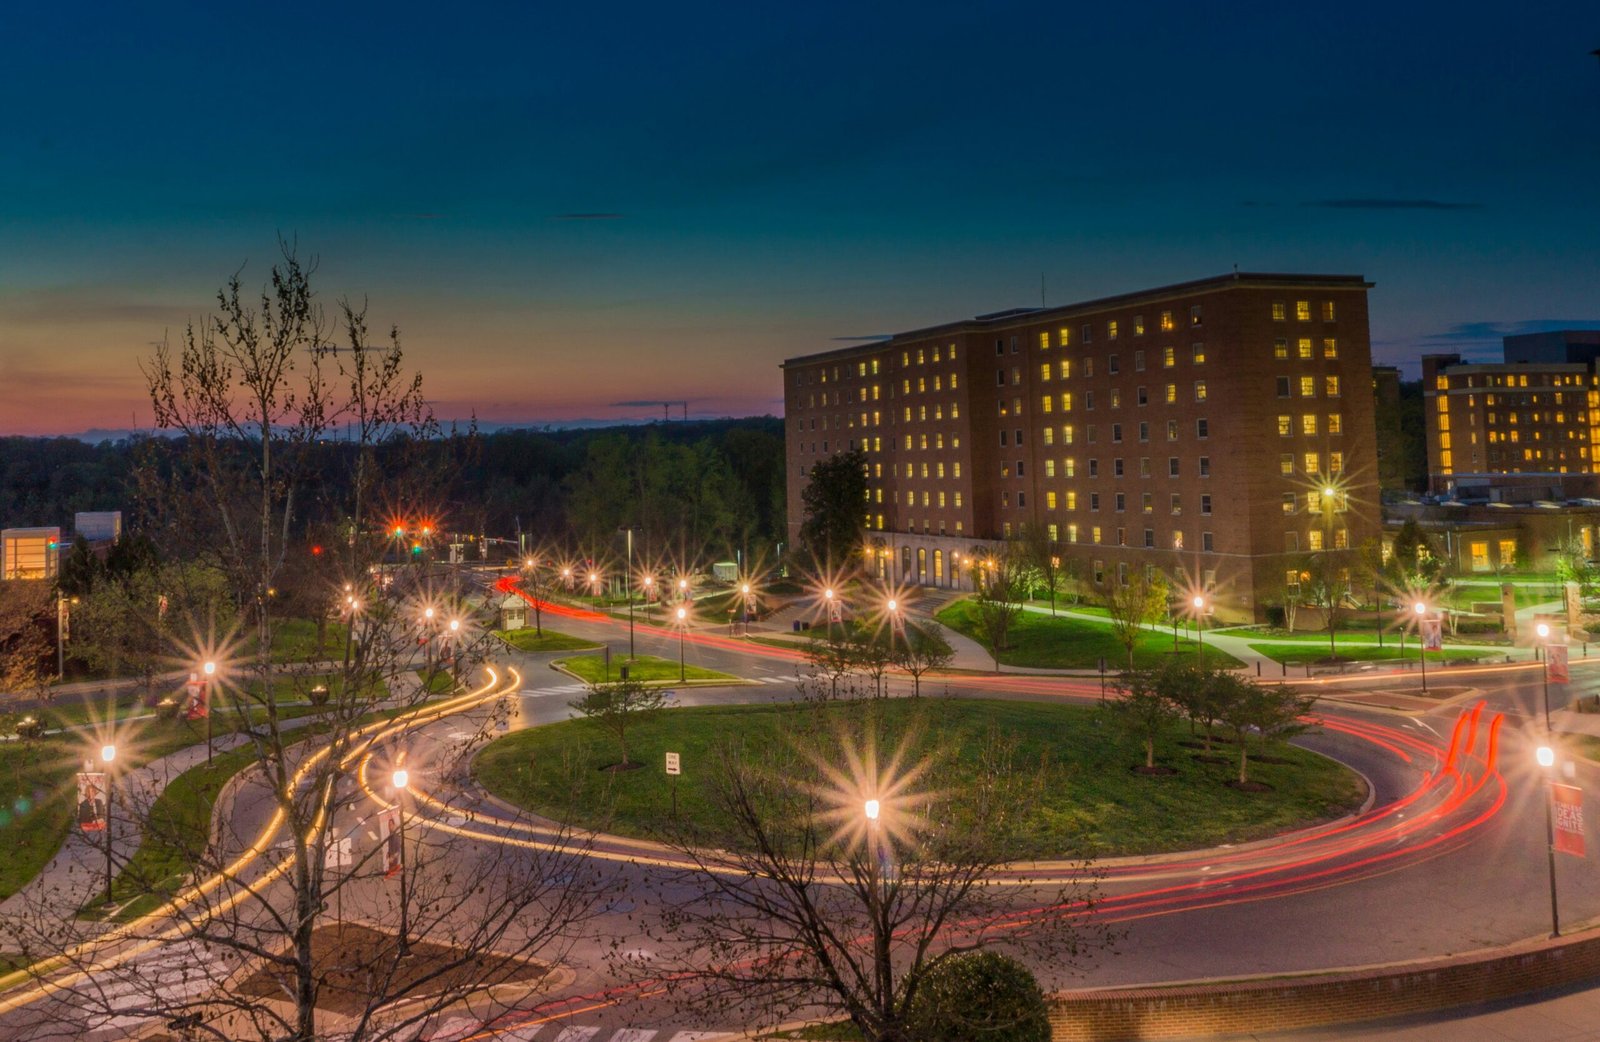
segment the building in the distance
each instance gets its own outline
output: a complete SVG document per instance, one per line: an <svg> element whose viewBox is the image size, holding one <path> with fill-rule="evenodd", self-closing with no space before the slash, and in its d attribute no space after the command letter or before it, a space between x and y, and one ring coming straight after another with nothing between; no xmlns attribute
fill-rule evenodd
<svg viewBox="0 0 1600 1042"><path fill-rule="evenodd" d="M888 339L784 362L790 537L802 523L802 492L814 463L859 448L867 458L868 500L862 506L869 540L890 580L948 587L966 584L965 562L1033 524L1042 527L1083 581L1103 587L1149 564L1184 583L1214 590L1216 610L1226 617L1252 617L1283 589L1311 552L1355 547L1378 536L1378 470L1366 281L1358 276L1239 273L1059 307L1010 310L896 335Z"/></svg>
<svg viewBox="0 0 1600 1042"><path fill-rule="evenodd" d="M1600 488L1600 331L1561 331L1504 338L1504 362L1481 363L1465 361L1457 354L1437 354L1422 357L1430 490L1466 499L1518 502L1595 496Z"/></svg>
<svg viewBox="0 0 1600 1042"><path fill-rule="evenodd" d="M58 573L61 547L61 532L59 527L33 527L29 528L8 528L0 531L0 580L21 580L54 579Z"/></svg>

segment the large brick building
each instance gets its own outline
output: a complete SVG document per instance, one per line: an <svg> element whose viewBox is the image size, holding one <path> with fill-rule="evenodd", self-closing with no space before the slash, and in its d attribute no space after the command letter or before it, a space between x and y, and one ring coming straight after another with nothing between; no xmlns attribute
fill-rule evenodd
<svg viewBox="0 0 1600 1042"><path fill-rule="evenodd" d="M896 335L886 340L784 362L790 529L796 535L809 468L833 454L861 448L868 459L868 500L862 509L870 543L891 579L937 586L967 585L963 562L1034 523L1044 528L1084 581L1105 585L1144 565L1156 565L1186 584L1206 584L1223 617L1255 617L1263 600L1281 592L1287 572L1310 552L1356 546L1379 534L1377 468L1366 292L1371 286L1359 276L1235 274L1059 307L1011 310Z"/></svg>
<svg viewBox="0 0 1600 1042"><path fill-rule="evenodd" d="M1600 331L1560 331L1504 338L1504 362L1480 363L1465 361L1457 354L1423 356L1423 375L1430 489L1470 498L1521 501L1600 493Z"/></svg>

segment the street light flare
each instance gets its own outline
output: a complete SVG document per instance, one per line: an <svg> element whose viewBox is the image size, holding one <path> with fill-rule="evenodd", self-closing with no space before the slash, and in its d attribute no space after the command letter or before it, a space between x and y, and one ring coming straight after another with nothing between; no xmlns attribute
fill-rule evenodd
<svg viewBox="0 0 1600 1042"><path fill-rule="evenodd" d="M1537 761L1540 766L1546 768L1553 766L1555 759L1554 751L1551 747L1542 745L1537 748L1536 755Z"/></svg>
<svg viewBox="0 0 1600 1042"><path fill-rule="evenodd" d="M878 820L880 813L880 804L878 800L874 799L868 799L864 805L864 812L867 819L874 822Z"/></svg>

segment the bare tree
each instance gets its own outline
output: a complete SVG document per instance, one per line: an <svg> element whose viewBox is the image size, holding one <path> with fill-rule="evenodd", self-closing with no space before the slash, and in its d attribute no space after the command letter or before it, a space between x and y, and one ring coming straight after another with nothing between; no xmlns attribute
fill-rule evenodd
<svg viewBox="0 0 1600 1042"><path fill-rule="evenodd" d="M612 735L619 744L621 759L617 767L623 769L640 766L630 762L626 738L629 727L645 721L666 706L664 691L635 678L589 684L583 696L567 703L572 709L593 720Z"/></svg>
<svg viewBox="0 0 1600 1042"><path fill-rule="evenodd" d="M489 695L468 694L434 705L417 667L438 667L432 649L444 640L458 674L480 654L485 632L453 579L431 572L426 563L384 565L390 533L369 522L369 503L410 487L406 466L373 466L370 455L396 435L430 430L417 376L405 373L396 335L385 347L366 344L364 309L343 308L349 344L338 352L344 390L323 376L331 349L310 280L311 270L286 246L257 307L247 303L236 274L219 295L220 313L190 326L176 356L163 344L144 368L159 422L184 434L181 454L142 473L149 499L174 505L161 530L169 559L215 560L254 630L254 644L231 644L208 618L167 619L176 661L216 660L223 692L190 712L219 717L246 739L238 757L252 769L219 810L217 832L173 828L156 813L159 802L117 808L148 842L164 839L164 856L153 862L125 858L110 910L82 897L101 916L160 906L160 912L100 939L87 938L60 895L38 894L32 921L8 922L20 951L97 968L60 1017L66 1029L129 1014L129 996L147 998L133 1013L168 1014L176 1000L145 986L138 961L118 961L126 938L190 945L208 965L266 982L256 992L235 982L180 1007L191 1034L308 1042L326 1037L325 1020L347 1038L382 1039L437 1012L440 997L479 994L524 957L556 943L589 906L596 889L576 881L570 893L546 879L582 880L564 861L573 852L569 836L553 836L548 866L542 855L470 849L440 829L402 834L351 855L405 797L373 781L405 768L425 783L460 759L413 727L447 711L468 711ZM305 509L312 466L334 469L350 460L356 475L347 501L321 504L323 515L342 518L336 574L284 567L289 548L308 543ZM283 662L272 645L280 600L343 607L348 625L332 662ZM356 911L371 933L359 957L324 931L343 904ZM342 817L364 800L360 786L372 790L380 812L355 828ZM333 444L321 437L334 417L350 417L349 441ZM357 994L335 1016L325 1002L336 980ZM410 858L397 888L374 880ZM33 968L56 983L59 962ZM401 999L413 1003L415 1014L385 1008ZM411 745L436 751L415 762ZM410 942L427 931L431 949Z"/></svg>
<svg viewBox="0 0 1600 1042"><path fill-rule="evenodd" d="M1025 821L1041 792L1043 777L1013 761L1014 745L992 732L968 741L969 781L953 782L954 749L944 743L919 756L920 725L900 726L872 707L864 712L820 711L782 746L724 749L707 780L707 796L714 810L714 834L676 833L670 839L692 867L661 884L660 961L627 967L663 983L677 1002L701 1015L734 1008L761 1023L778 1023L800 1012L848 1020L870 1042L909 1040L907 1016L930 972L958 953L1001 945L1069 966L1108 945L1111 934L1092 916L1098 888L1086 865L1077 865L1066 885L1040 882L1027 909L1016 903L1016 868Z"/></svg>
<svg viewBox="0 0 1600 1042"><path fill-rule="evenodd" d="M1059 554L1059 544L1051 537L1049 527L1036 522L1030 522L1023 525L1020 538L1021 548L1029 566L1042 582L1048 593L1052 617L1056 613L1056 600L1063 578L1062 560Z"/></svg>

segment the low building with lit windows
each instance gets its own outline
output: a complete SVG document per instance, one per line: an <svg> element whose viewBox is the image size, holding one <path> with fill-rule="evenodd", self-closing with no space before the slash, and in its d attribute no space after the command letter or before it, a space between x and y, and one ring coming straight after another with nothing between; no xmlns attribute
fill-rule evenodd
<svg viewBox="0 0 1600 1042"><path fill-rule="evenodd" d="M1504 338L1504 362L1477 363L1449 353L1423 356L1423 374L1430 490L1457 498L1501 502L1528 502L1600 495L1600 331L1564 331Z"/></svg>
<svg viewBox="0 0 1600 1042"><path fill-rule="evenodd" d="M802 492L814 463L857 448L866 454L868 489L863 511L871 552L887 579L943 587L970 587L969 563L1034 524L1043 528L1081 582L1101 587L1147 565L1161 568L1185 586L1210 588L1223 618L1255 618L1308 552L1356 547L1379 536L1378 476L1366 294L1371 285L1359 276L1240 273L1058 307L1012 309L784 362L790 537L802 524Z"/></svg>

